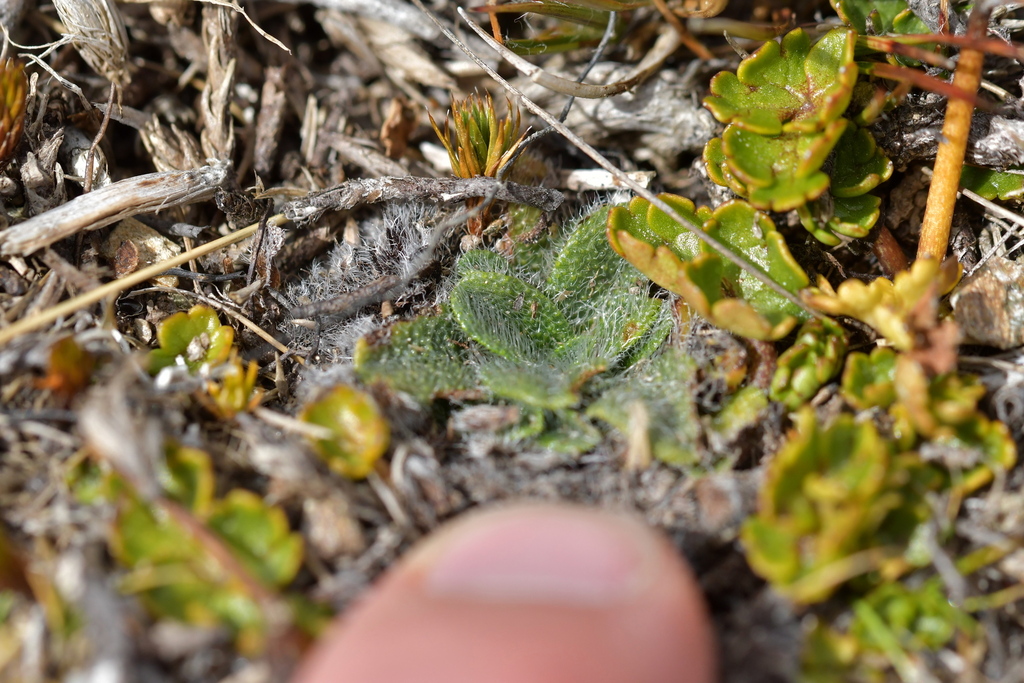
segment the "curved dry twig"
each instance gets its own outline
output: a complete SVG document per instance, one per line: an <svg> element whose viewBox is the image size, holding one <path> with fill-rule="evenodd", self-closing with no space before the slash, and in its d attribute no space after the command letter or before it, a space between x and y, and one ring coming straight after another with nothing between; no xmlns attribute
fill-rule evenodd
<svg viewBox="0 0 1024 683"><path fill-rule="evenodd" d="M502 57L537 84L559 93L585 99L599 99L622 93L638 85L655 73L664 61L683 44L675 29L668 27L659 36L654 45L628 77L614 83L603 85L580 83L574 80L554 75L531 63L499 43L472 20L464 9L458 8L459 13L474 32ZM469 49L462 44L464 51ZM451 32L443 29L447 35Z"/></svg>

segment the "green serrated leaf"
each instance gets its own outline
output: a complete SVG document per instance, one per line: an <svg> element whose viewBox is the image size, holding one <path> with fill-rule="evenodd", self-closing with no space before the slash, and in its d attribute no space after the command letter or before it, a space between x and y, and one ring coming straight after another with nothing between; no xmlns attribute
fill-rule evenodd
<svg viewBox="0 0 1024 683"><path fill-rule="evenodd" d="M833 29L812 46L807 32L797 29L785 35L780 44L769 40L755 53L742 61L736 73L721 72L711 80L711 95L703 101L718 120L760 135L775 136L784 132L813 132L822 130L840 117L848 105L857 76L857 68L853 60L856 33L845 29Z"/></svg>
<svg viewBox="0 0 1024 683"><path fill-rule="evenodd" d="M450 304L453 315L466 334L491 352L510 360L541 362L548 358L571 333L571 326L557 306L539 290L517 278L498 274L475 271L463 275L450 294Z"/></svg>

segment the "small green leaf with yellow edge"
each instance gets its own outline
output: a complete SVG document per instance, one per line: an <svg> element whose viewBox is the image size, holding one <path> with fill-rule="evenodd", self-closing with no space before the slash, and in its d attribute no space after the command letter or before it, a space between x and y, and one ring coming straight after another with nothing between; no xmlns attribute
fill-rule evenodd
<svg viewBox="0 0 1024 683"><path fill-rule="evenodd" d="M736 73L721 72L711 80L711 95L704 100L705 105L720 122L732 124L761 135L778 135L783 132L809 132L820 131L840 117L848 105L858 74L854 60L855 32L844 29L833 29L812 46L808 34L800 28L785 35L780 43L768 41L752 55L742 61Z"/></svg>
<svg viewBox="0 0 1024 683"><path fill-rule="evenodd" d="M184 506L198 518L205 519L209 514L212 508L215 484L214 474L209 455L201 450L170 443L165 447L164 464L157 472L161 486L167 493L168 497Z"/></svg>
<svg viewBox="0 0 1024 683"><path fill-rule="evenodd" d="M251 574L269 586L283 587L292 581L301 564L303 555L303 542L300 534L291 532L284 511L280 508L268 505L253 492L241 489L231 490L223 499L217 501L207 521L209 527L224 539L234 554Z"/></svg>
<svg viewBox="0 0 1024 683"><path fill-rule="evenodd" d="M875 407L888 408L896 399L896 392L894 383L897 354L890 347L878 347L871 351L870 355L859 352L850 353L847 357L842 377L840 393L849 404L859 410L866 410Z"/></svg>
<svg viewBox="0 0 1024 683"><path fill-rule="evenodd" d="M823 277L819 277L818 287L807 290L804 294L805 300L811 305L832 316L842 315L854 318L870 326L889 340L896 349L907 352L913 348L914 340L908 318L924 297L937 297L950 291L959 278L959 267L955 261L950 261L942 268L937 260L917 259L909 270L898 273L892 281L880 277L868 284L856 279L847 279L835 290Z"/></svg>
<svg viewBox="0 0 1024 683"><path fill-rule="evenodd" d="M390 427L373 398L364 392L349 386L336 387L322 398L306 406L298 418L302 421L325 428L333 435L329 438L313 438L312 443L314 449L333 471L353 479L363 479L370 473L375 463L387 450L390 439Z"/></svg>
<svg viewBox="0 0 1024 683"><path fill-rule="evenodd" d="M1019 201L1024 200L1024 171L1012 172L1001 171L973 166L964 165L961 175L960 184L964 187L975 192L986 199L1014 200Z"/></svg>
<svg viewBox="0 0 1024 683"><path fill-rule="evenodd" d="M175 313L158 325L157 334L159 348L151 351L148 355L150 372L154 372L182 361L193 373L205 364L214 365L227 359L234 340L234 331L231 327L222 325L215 311L203 305L198 305L186 312Z"/></svg>
<svg viewBox="0 0 1024 683"><path fill-rule="evenodd" d="M829 597L844 581L882 566L892 555L883 549L905 545L916 526L930 514L923 494L939 482L914 454L895 455L893 444L882 437L871 422L857 423L851 415L841 415L825 429L809 406L796 414L796 431L769 464L764 484L759 494L757 514L745 524L741 535L752 568L771 582L777 590L798 603L814 603Z"/></svg>
<svg viewBox="0 0 1024 683"><path fill-rule="evenodd" d="M756 339L777 339L787 334L798 321L806 318L806 313L746 271L723 259L694 235L644 200L636 198L626 207L615 207L608 216L608 237L612 247L657 284L679 294L702 315L720 327ZM709 216L706 209L697 211L688 200L670 195L662 195L686 220L746 257L752 268L758 268L787 290L795 292L807 285L807 276L796 262L771 220L745 202L735 201L724 204ZM696 222L706 217L702 224Z"/></svg>
<svg viewBox="0 0 1024 683"><path fill-rule="evenodd" d="M893 170L893 165L890 159L879 150L872 134L865 128L850 125L846 130L835 147L830 190L835 197L856 197L868 192L890 178Z"/></svg>
<svg viewBox="0 0 1024 683"><path fill-rule="evenodd" d="M821 131L784 133L776 136L768 136L752 132L736 126L730 126L723 132L722 145L727 165L733 176L749 188L748 200L757 208L781 212L791 210L822 195L829 187L830 177L820 169L850 122L841 118L828 122Z"/></svg>

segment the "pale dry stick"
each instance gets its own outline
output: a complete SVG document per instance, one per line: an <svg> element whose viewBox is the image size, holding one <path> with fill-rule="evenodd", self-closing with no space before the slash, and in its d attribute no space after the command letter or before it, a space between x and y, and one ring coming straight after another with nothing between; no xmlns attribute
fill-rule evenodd
<svg viewBox="0 0 1024 683"><path fill-rule="evenodd" d="M473 21L463 8L458 8L458 12L474 32L502 57L534 82L555 92L585 99L599 99L622 93L639 84L651 76L672 53L683 44L674 28L668 27L658 38L653 46L627 78L610 84L600 85L582 83L548 73L541 68L529 62L496 41ZM442 27L442 31L472 58L480 63L479 59L446 27ZM439 20L431 14L431 18L440 26ZM421 2L416 4L426 11ZM514 93L519 92L511 88Z"/></svg>
<svg viewBox="0 0 1024 683"><path fill-rule="evenodd" d="M782 287L765 273L752 265L727 246L686 221L677 211L630 177L548 112L530 99L521 91L512 85L481 59L467 46L425 6L421 0L412 1L436 24L449 40L507 90L519 98L526 107L617 179L621 184L648 201L720 254L727 260L754 277L778 294L815 318L824 318L823 314L813 309L796 295ZM459 12L467 22L469 17L460 8Z"/></svg>
<svg viewBox="0 0 1024 683"><path fill-rule="evenodd" d="M98 229L125 218L144 213L196 202L210 198L228 178L228 163L217 163L196 169L145 174L110 184L0 231L0 255L26 256L57 241L82 231Z"/></svg>
<svg viewBox="0 0 1024 683"><path fill-rule="evenodd" d="M952 221L974 108L974 102L957 98L949 98L942 133L942 140L939 144L920 234L917 258L943 259L946 255ZM965 47L960 52L958 65L953 78L953 87L973 95L977 93L981 80L984 53L975 48ZM991 6L991 2L982 2L974 6L969 22L968 36L979 41L985 38Z"/></svg>
<svg viewBox="0 0 1024 683"><path fill-rule="evenodd" d="M189 261L240 241L254 234L259 228L260 224L256 223L240 230L161 262L154 264L120 279L111 282L31 316L17 321L8 327L0 329L0 348L22 334L29 332L79 310L144 282L161 274L169 268L179 267ZM270 218L267 222L276 225L282 225L288 221L281 213Z"/></svg>

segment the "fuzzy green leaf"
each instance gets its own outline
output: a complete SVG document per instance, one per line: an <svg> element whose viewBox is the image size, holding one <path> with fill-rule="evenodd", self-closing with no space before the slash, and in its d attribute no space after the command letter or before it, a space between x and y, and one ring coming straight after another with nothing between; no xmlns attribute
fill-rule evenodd
<svg viewBox="0 0 1024 683"><path fill-rule="evenodd" d="M539 290L515 277L473 270L462 277L451 292L450 303L453 315L468 336L492 352L509 360L541 362L548 358L571 333L571 326L557 306Z"/></svg>
<svg viewBox="0 0 1024 683"><path fill-rule="evenodd" d="M509 361L499 357L483 363L478 370L480 379L490 392L496 396L524 405L540 409L555 410L573 407L579 403L580 397L571 377L567 372L551 365Z"/></svg>
<svg viewBox="0 0 1024 683"><path fill-rule="evenodd" d="M856 33L843 29L833 29L812 46L807 32L797 29L785 35L780 44L770 40L752 55L742 61L736 73L721 72L711 80L711 95L703 101L718 120L760 135L773 136L786 132L809 132L820 131L839 118L848 105L857 76L857 68L853 60Z"/></svg>
<svg viewBox="0 0 1024 683"><path fill-rule="evenodd" d="M587 414L610 424L627 438L638 428L646 429L644 436L649 442L653 456L664 462L682 466L691 466L699 462L701 428L694 399L695 362L678 350L669 349L653 360L636 366L588 408ZM642 414L643 418L638 424L637 415Z"/></svg>
<svg viewBox="0 0 1024 683"><path fill-rule="evenodd" d="M386 334L361 338L357 343L353 361L358 378L367 383L380 382L392 388L409 394L422 403L427 403L437 397L449 396L476 386L477 381L469 362L469 354L465 348L467 341L462 331L450 316L445 312L437 316L423 316L407 322L398 322L387 328Z"/></svg>

